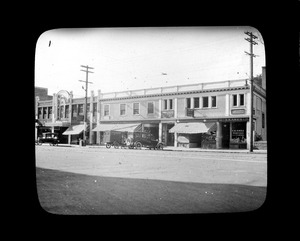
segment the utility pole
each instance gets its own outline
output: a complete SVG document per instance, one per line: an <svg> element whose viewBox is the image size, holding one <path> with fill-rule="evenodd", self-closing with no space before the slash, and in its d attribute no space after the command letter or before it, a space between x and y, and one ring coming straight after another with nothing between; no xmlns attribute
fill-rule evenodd
<svg viewBox="0 0 300 241"><path fill-rule="evenodd" d="M85 81L81 80L78 81L83 82L85 82L86 86L84 90L85 90L85 99L84 116L84 123L83 138L84 146L86 143L86 135L87 119L87 101L88 87L88 83L92 84L92 82L88 82L88 73L95 73L91 71L88 70L90 69L94 69L93 67L89 67L87 64L87 66L81 65L82 68L85 68L80 70L87 73L86 74L86 79Z"/></svg>
<svg viewBox="0 0 300 241"><path fill-rule="evenodd" d="M258 38L251 32L248 31L244 33L250 37L244 39L250 43L250 53L249 53L245 51L245 53L249 55L250 57L250 116L249 120L250 124L250 144L249 151L252 152L253 152L253 130L254 132L253 123L253 57L255 57L257 56L253 54L253 45L255 45L258 43L253 40Z"/></svg>

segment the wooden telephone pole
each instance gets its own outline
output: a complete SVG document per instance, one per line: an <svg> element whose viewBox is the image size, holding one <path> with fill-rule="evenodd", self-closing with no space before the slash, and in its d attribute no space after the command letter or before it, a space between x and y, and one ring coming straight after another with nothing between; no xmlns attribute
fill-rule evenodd
<svg viewBox="0 0 300 241"><path fill-rule="evenodd" d="M95 73L91 71L88 70L90 69L94 69L93 67L89 67L87 64L87 66L81 65L82 68L85 68L80 70L87 73L86 74L86 79L85 81L81 80L78 81L83 82L85 82L86 86L85 84L85 99L84 116L84 123L83 138L84 146L86 143L86 135L87 119L87 99L88 89L88 85L89 83L92 84L92 82L88 82L88 74L91 73Z"/></svg>
<svg viewBox="0 0 300 241"><path fill-rule="evenodd" d="M244 33L250 37L244 39L250 43L250 53L249 53L245 51L245 53L249 55L250 57L250 96L250 116L249 120L250 124L250 144L249 151L252 152L253 152L253 133L254 129L253 122L253 57L255 57L257 56L253 54L253 45L255 45L258 43L253 40L258 38L252 32L248 32L248 31Z"/></svg>

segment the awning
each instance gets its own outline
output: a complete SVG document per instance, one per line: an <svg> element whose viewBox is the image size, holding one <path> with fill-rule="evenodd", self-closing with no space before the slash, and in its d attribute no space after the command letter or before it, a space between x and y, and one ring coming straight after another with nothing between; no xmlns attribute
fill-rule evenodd
<svg viewBox="0 0 300 241"><path fill-rule="evenodd" d="M76 135L81 133L84 129L84 124L80 124L82 125L77 125L71 126L62 134L64 135Z"/></svg>
<svg viewBox="0 0 300 241"><path fill-rule="evenodd" d="M216 123L199 123L194 122L196 123L179 123L170 129L169 132L172 133L176 132L177 133L194 134L201 133L205 133L216 130Z"/></svg>
<svg viewBox="0 0 300 241"><path fill-rule="evenodd" d="M93 131L112 131L110 130L119 131L125 131L130 132L139 131L137 130L141 128L137 128L142 124L138 123L134 123L136 124L98 124L97 127L92 130Z"/></svg>

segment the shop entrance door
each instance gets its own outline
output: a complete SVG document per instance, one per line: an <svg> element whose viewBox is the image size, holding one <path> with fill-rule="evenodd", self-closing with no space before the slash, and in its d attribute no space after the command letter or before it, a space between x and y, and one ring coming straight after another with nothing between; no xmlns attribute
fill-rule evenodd
<svg viewBox="0 0 300 241"><path fill-rule="evenodd" d="M229 149L230 137L230 124L229 122L226 122L222 123L222 147L226 149Z"/></svg>
<svg viewBox="0 0 300 241"><path fill-rule="evenodd" d="M169 130L175 125L173 124L167 124L167 146L174 146L174 133L169 133Z"/></svg>

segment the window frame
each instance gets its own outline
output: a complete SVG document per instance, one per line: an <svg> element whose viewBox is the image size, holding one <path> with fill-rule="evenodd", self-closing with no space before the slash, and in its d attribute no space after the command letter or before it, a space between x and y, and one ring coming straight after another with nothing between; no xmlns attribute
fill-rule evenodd
<svg viewBox="0 0 300 241"><path fill-rule="evenodd" d="M132 110L133 108L133 115L140 115L140 103L138 102L134 102L133 105ZM134 113L135 110L134 105L137 104L138 104L138 113Z"/></svg>
<svg viewBox="0 0 300 241"><path fill-rule="evenodd" d="M209 108L209 96L202 96L202 108ZM207 106L204 106L205 101L204 100L206 97L207 99Z"/></svg>
<svg viewBox="0 0 300 241"><path fill-rule="evenodd" d="M191 106L191 98L189 97L190 98L186 98L186 108L189 108L190 110ZM189 103L189 105L187 104ZM189 102L188 101L189 99Z"/></svg>
<svg viewBox="0 0 300 241"><path fill-rule="evenodd" d="M124 103L120 103L119 106L119 115L121 116L125 116L126 114L126 104ZM121 106L124 106L124 109L121 109ZM123 115L122 112L122 111L124 111Z"/></svg>
<svg viewBox="0 0 300 241"><path fill-rule="evenodd" d="M169 110L173 110L173 99L169 99Z"/></svg>
<svg viewBox="0 0 300 241"><path fill-rule="evenodd" d="M193 97L194 104L194 108L195 108L199 109L200 107L200 97ZM196 104L195 99L198 99L198 107L195 106L195 102Z"/></svg>
<svg viewBox="0 0 300 241"><path fill-rule="evenodd" d="M148 101L147 104L147 114L149 115L153 115L155 112L155 105L154 101ZM153 111L151 114L149 111L149 104L152 103L153 107Z"/></svg>
<svg viewBox="0 0 300 241"><path fill-rule="evenodd" d="M243 93L241 94L239 94L239 101L238 99L239 106L245 106L245 94ZM243 104L241 104L241 96L243 96Z"/></svg>
<svg viewBox="0 0 300 241"><path fill-rule="evenodd" d="M109 116L110 114L110 104L104 104L103 107L103 112L104 110L103 116ZM107 109L108 114L106 114L105 106L108 106L108 111Z"/></svg>
<svg viewBox="0 0 300 241"><path fill-rule="evenodd" d="M238 105L238 94L232 94L232 105L233 107L237 107Z"/></svg>
<svg viewBox="0 0 300 241"><path fill-rule="evenodd" d="M211 96L210 95L211 101L211 108L217 108L217 96ZM213 97L215 98L215 106L213 106Z"/></svg>

